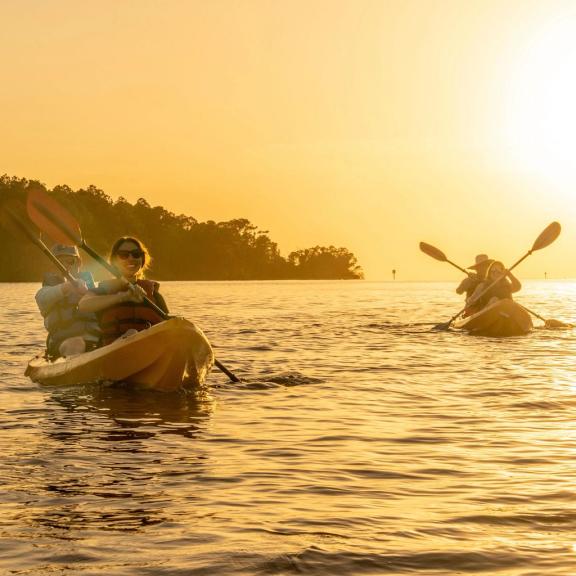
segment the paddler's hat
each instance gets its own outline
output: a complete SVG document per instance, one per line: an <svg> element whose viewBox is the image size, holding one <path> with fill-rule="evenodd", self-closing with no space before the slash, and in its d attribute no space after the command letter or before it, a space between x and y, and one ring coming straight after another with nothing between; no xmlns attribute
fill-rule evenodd
<svg viewBox="0 0 576 576"><path fill-rule="evenodd" d="M477 270L479 269L487 266L493 262L493 259L491 259L485 254L480 254L475 257L475 263L467 268Z"/></svg>
<svg viewBox="0 0 576 576"><path fill-rule="evenodd" d="M51 251L53 255L57 257L60 256L71 256L80 259L80 255L77 247L76 246L57 244L52 247Z"/></svg>

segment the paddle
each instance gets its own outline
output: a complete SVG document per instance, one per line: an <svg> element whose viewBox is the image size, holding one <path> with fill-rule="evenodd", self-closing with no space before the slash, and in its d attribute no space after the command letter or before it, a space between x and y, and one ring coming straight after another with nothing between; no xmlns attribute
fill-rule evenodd
<svg viewBox="0 0 576 576"><path fill-rule="evenodd" d="M57 242L68 245L77 245L86 252L114 276L121 279L122 275L117 269L86 244L79 224L72 214L42 189L38 187L34 187L29 190L27 202L27 208L29 217L40 229L51 237ZM215 358L215 365L220 370L233 382L240 382L240 379ZM164 311L148 298L144 297L145 301L161 316L165 319L169 317Z"/></svg>
<svg viewBox="0 0 576 576"><path fill-rule="evenodd" d="M421 250L428 255L435 259L443 262L447 262L464 273L469 275L468 271L462 268L447 258L444 253L437 248L431 245L424 242L420 242L419 246Z"/></svg>
<svg viewBox="0 0 576 576"><path fill-rule="evenodd" d="M477 295L474 299L467 303L465 307L452 317L448 322L439 324L433 327L433 330L447 330L456 319L471 305L478 301L483 295L500 281L507 273L511 271L535 251L542 249L546 247L556 240L561 231L561 225L557 222L553 222L545 228L534 242L532 247L528 252L512 265L509 269L504 271L501 275ZM444 255L438 250L434 249L433 252L438 256Z"/></svg>
<svg viewBox="0 0 576 576"><path fill-rule="evenodd" d="M546 319L535 312L529 309L522 305L521 306L522 308L539 319L544 322L544 328L572 328L575 326L572 324L563 322L556 319Z"/></svg>
<svg viewBox="0 0 576 576"><path fill-rule="evenodd" d="M420 249L425 253L435 259L440 261L447 262L459 270L468 275L469 273L464 269L448 259L442 251L435 247L424 242L420 242ZM516 304L534 316L544 322L546 328L574 328L572 324L567 323L554 319L546 319L528 308L518 303Z"/></svg>

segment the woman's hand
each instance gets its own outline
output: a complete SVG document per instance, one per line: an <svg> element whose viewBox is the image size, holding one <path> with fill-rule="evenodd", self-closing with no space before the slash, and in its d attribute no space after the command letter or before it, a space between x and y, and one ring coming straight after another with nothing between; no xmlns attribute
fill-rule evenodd
<svg viewBox="0 0 576 576"><path fill-rule="evenodd" d="M114 278L112 279L107 279L100 282L99 286L103 289L106 294L115 294L119 292L124 292L129 288L130 284L126 279L122 278Z"/></svg>
<svg viewBox="0 0 576 576"><path fill-rule="evenodd" d="M115 293L99 294L89 291L82 297L78 305L81 312L95 313L110 307L126 302L130 302L139 303L143 302L146 297L146 292L139 286L126 283L125 289Z"/></svg>
<svg viewBox="0 0 576 576"><path fill-rule="evenodd" d="M118 293L120 298L120 302L129 302L142 303L146 297L146 293L140 286L136 285L129 284L128 289L124 291Z"/></svg>

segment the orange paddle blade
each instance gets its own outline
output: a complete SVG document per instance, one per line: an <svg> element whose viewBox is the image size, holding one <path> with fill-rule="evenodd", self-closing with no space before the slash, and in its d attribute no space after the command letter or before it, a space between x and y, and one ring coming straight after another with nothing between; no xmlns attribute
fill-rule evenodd
<svg viewBox="0 0 576 576"><path fill-rule="evenodd" d="M547 328L573 328L574 326L573 324L567 323L554 319L547 319L544 326Z"/></svg>
<svg viewBox="0 0 576 576"><path fill-rule="evenodd" d="M77 221L68 210L58 203L55 199L45 192L42 188L36 186L29 189L27 201L27 210L29 218L35 223L37 227L55 242L61 244L72 245L81 244L83 243L81 230Z"/></svg>

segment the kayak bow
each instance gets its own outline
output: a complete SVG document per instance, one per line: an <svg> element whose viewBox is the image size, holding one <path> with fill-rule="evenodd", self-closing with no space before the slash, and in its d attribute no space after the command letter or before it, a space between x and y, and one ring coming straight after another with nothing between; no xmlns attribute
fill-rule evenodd
<svg viewBox="0 0 576 576"><path fill-rule="evenodd" d="M164 391L174 391L182 389L192 389L202 386L214 363L214 356L211 345L201 330L192 323L182 318L172 318L128 337L122 337L108 345L86 353L50 361L42 357L36 357L30 361L25 373L30 379L43 385L58 386L66 386L99 382L126 382L142 388Z"/></svg>
<svg viewBox="0 0 576 576"><path fill-rule="evenodd" d="M510 299L501 299L494 303L487 306L475 314L465 318L461 319L454 323L454 328L461 329L475 335L497 337L501 337L525 335L532 330L533 324L529 313L521 306Z"/></svg>

